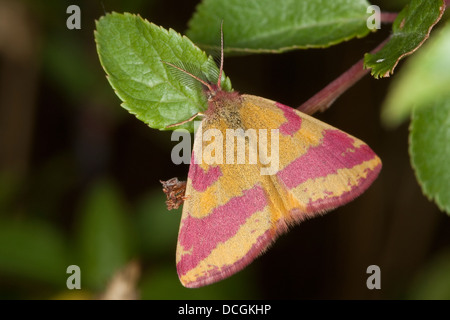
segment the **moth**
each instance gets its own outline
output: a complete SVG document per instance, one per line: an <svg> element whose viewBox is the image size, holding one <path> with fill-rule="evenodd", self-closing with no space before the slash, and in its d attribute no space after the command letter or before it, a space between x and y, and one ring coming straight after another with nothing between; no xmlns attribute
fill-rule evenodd
<svg viewBox="0 0 450 320"><path fill-rule="evenodd" d="M170 67L178 69L202 83L205 94L208 98L208 107L203 114L196 114L174 127L200 116L204 117L195 136L185 193L176 254L176 263L179 279L185 287L193 288L207 285L229 277L245 267L261 254L282 234L292 226L304 220L327 212L349 202L364 192L377 177L381 169L381 160L363 141L297 110L276 102L260 97L221 90L221 82L223 67L223 38L222 34L219 76L216 84L210 83L172 63L164 62ZM277 157L277 166L270 168L268 154ZM234 130L234 140L224 138L230 130ZM270 132L276 134L267 136L256 134ZM206 131L215 133L205 138ZM244 156L238 143L245 148ZM265 148L266 153L260 151Z"/></svg>

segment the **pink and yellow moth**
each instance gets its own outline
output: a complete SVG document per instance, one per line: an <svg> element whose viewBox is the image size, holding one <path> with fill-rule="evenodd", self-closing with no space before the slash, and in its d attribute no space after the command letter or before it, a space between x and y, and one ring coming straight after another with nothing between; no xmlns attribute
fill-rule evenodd
<svg viewBox="0 0 450 320"><path fill-rule="evenodd" d="M259 159L256 164L245 163L241 164L213 163L206 158L212 154L195 154L199 146L204 150L209 144L199 134L195 136L189 171L179 232L176 256L176 265L180 281L186 287L192 288L204 286L224 279L243 269L262 253L283 233L291 226L304 220L326 212L349 202L364 192L376 178L382 167L379 157L364 142L344 132L303 113L277 102L255 96L223 91L221 85L223 62L223 43L222 39L222 57L217 85L210 84L185 71L204 85L209 104L200 125L203 132L212 129L219 130L225 137L227 129L279 129L279 166L277 172L271 175L261 175L261 168L265 166ZM204 162L198 163L197 157L203 157ZM166 63L177 69L182 69L170 63ZM193 115L189 120L193 120L198 115ZM223 140L223 151L227 147Z"/></svg>

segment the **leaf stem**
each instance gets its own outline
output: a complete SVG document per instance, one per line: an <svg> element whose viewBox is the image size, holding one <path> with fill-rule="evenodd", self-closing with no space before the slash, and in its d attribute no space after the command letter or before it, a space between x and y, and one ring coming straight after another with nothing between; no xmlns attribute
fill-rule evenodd
<svg viewBox="0 0 450 320"><path fill-rule="evenodd" d="M336 99L369 72L369 69L364 69L364 57L349 69L312 97L297 108L300 111L310 115L320 110L322 112L329 108ZM389 38L388 38L371 51L372 54L378 52L387 42Z"/></svg>
<svg viewBox="0 0 450 320"><path fill-rule="evenodd" d="M397 17L398 15L398 13L385 12L381 12L380 18L382 23L393 23Z"/></svg>
<svg viewBox="0 0 450 320"><path fill-rule="evenodd" d="M343 93L351 87L370 71L364 68L364 58L360 60L344 73L319 92L296 109L308 114L312 114L320 110L322 112L329 108L334 101ZM393 23L398 15L398 13L382 12L381 15L381 23ZM389 37L373 50L371 52L372 54L378 52L386 43ZM445 2L450 3L450 0L445 0Z"/></svg>

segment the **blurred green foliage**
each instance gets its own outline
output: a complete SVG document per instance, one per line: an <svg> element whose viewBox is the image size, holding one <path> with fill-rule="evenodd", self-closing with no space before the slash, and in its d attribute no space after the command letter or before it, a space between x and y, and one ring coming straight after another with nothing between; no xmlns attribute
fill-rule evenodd
<svg viewBox="0 0 450 320"><path fill-rule="evenodd" d="M78 215L79 218L77 232L77 249L80 263L76 263L83 271L83 280L87 287L102 290L115 271L122 267L132 258L134 253L131 223L130 218L120 191L111 183L104 181L99 181L88 193Z"/></svg>
<svg viewBox="0 0 450 320"><path fill-rule="evenodd" d="M11 221L7 219L0 219L0 269L3 275L10 275L30 281L41 281L62 288L65 283L65 270L68 265L70 250L63 235L52 225L43 221L35 219L28 219L24 221Z"/></svg>
<svg viewBox="0 0 450 320"><path fill-rule="evenodd" d="M450 92L449 88L450 78L450 25L448 21L408 62L393 83L383 106L382 119L387 126L397 126L411 116L409 147L411 162L416 174L417 179L424 193L429 199L434 201L441 210L450 214L450 168L448 161L450 154Z"/></svg>
<svg viewBox="0 0 450 320"><path fill-rule="evenodd" d="M450 286L448 285L450 282L450 276L449 272L450 268L450 253L448 249L437 253L435 256L416 277L413 282L407 298L411 299L432 300L450 300Z"/></svg>

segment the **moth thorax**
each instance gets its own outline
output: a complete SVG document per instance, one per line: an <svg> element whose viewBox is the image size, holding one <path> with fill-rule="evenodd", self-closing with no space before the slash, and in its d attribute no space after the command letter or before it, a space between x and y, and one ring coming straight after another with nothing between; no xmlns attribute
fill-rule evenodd
<svg viewBox="0 0 450 320"><path fill-rule="evenodd" d="M221 117L226 117L228 113L237 111L241 103L241 98L238 92L232 91L234 92L228 92L220 90L215 92L215 95L210 98L208 102L208 108L205 112L205 115L210 118Z"/></svg>

